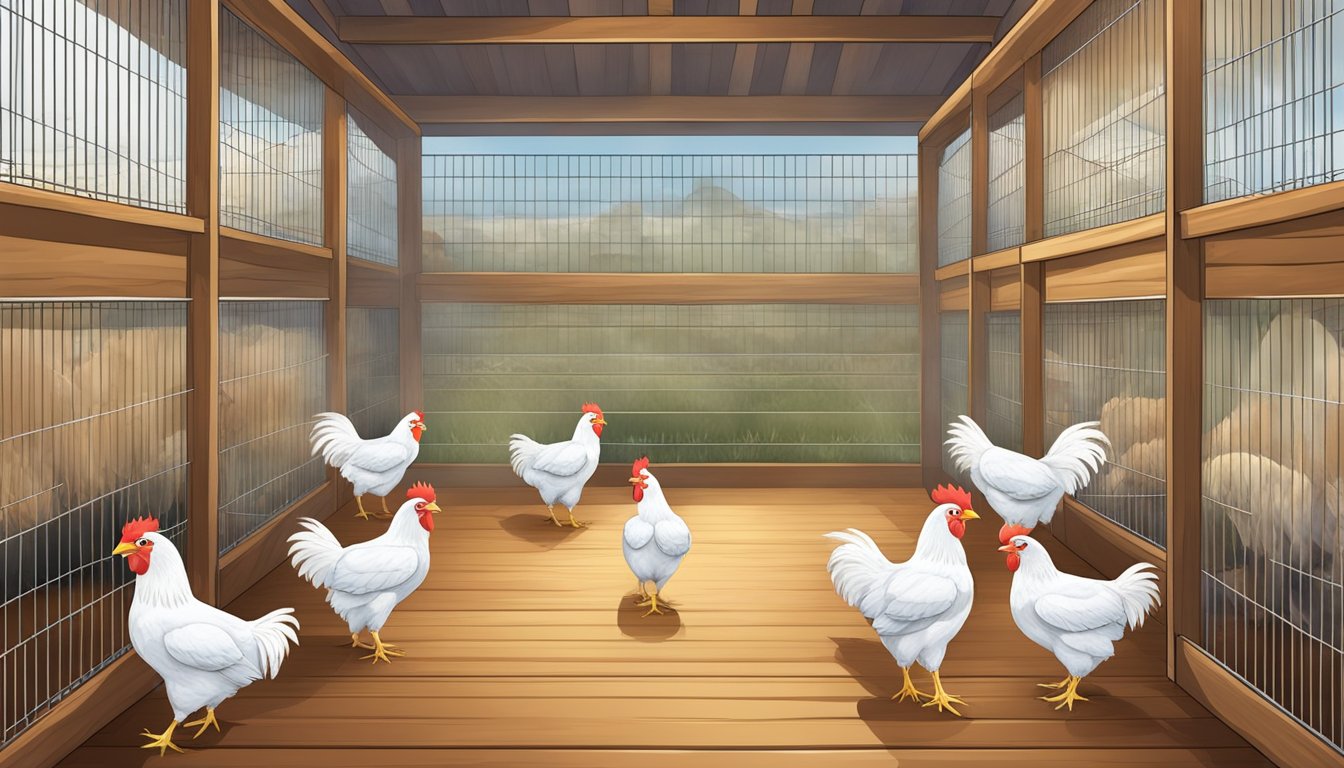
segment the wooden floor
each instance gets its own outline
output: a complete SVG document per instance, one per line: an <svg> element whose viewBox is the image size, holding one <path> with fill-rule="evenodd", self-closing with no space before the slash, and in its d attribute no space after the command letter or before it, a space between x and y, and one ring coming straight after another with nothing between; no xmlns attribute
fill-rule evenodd
<svg viewBox="0 0 1344 768"><path fill-rule="evenodd" d="M432 538L434 561L427 583L394 613L383 634L411 654L389 666L361 661L318 593L282 566L230 607L248 619L281 605L294 605L303 624L302 645L285 664L278 680L258 682L219 709L224 732L180 738L187 755L137 750L142 728L161 730L172 717L161 688L113 722L63 763L68 766L353 766L800 766L842 765L959 766L1262 766L1264 758L1164 677L1162 624L1154 622L1126 640L1080 691L1091 699L1069 714L1036 699L1036 683L1062 677L1057 661L1016 632L1007 605L1010 577L996 548L997 519L970 524L965 541L977 581L976 603L969 622L950 648L943 669L946 688L967 701L964 720L890 699L900 672L861 617L835 597L826 573L827 530L853 526L869 531L892 559L905 559L931 504L920 491L844 490L671 490L669 498L693 529L694 548L666 590L678 611L644 619L628 597L634 585L620 551L621 527L634 508L625 489L590 489L580 510L591 529L557 530L525 489L441 492L444 509ZM337 536L348 543L376 535L386 525L341 514L331 521ZM1051 550L1062 569L1095 576L1082 562L1056 544Z"/></svg>

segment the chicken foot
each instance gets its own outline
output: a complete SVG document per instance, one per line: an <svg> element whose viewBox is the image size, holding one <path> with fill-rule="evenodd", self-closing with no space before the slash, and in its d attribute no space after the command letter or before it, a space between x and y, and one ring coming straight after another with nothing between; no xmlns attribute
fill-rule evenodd
<svg viewBox="0 0 1344 768"><path fill-rule="evenodd" d="M1088 701L1088 699L1077 694L1077 690L1082 678L1071 676L1067 679L1067 686L1064 692L1056 696L1050 697L1040 697L1043 701L1054 703L1059 702L1055 708L1056 710L1063 709L1066 705L1071 713L1074 701Z"/></svg>
<svg viewBox="0 0 1344 768"><path fill-rule="evenodd" d="M383 643L380 638L379 633L375 631L369 631L374 641L374 653L367 655L361 657L361 660L373 659L373 665L380 660L391 664L391 657L401 657L406 655L404 651L396 650L397 646Z"/></svg>
<svg viewBox="0 0 1344 768"><path fill-rule="evenodd" d="M371 644L367 644L360 641L359 637L359 633L352 633L351 636L352 641L349 647L354 648L358 648L370 650L374 650L375 646Z"/></svg>
<svg viewBox="0 0 1344 768"><path fill-rule="evenodd" d="M571 508L569 511L569 525L576 529L579 528L587 527L587 522L576 521ZM548 510L551 522L558 527L564 527L565 523L560 522L554 513L553 504L548 506Z"/></svg>
<svg viewBox="0 0 1344 768"><path fill-rule="evenodd" d="M357 494L356 499L358 511L355 516L364 520L370 519L370 514L362 507L362 496L358 495Z"/></svg>
<svg viewBox="0 0 1344 768"><path fill-rule="evenodd" d="M643 614L641 618L646 617L652 614L656 613L660 615L665 615L658 605L658 592L656 587L649 592L646 600L642 602L637 603L637 606L642 607L648 606L649 610Z"/></svg>
<svg viewBox="0 0 1344 768"><path fill-rule="evenodd" d="M215 715L215 709L207 706L206 715L198 720L183 723L183 727L191 727L200 726L199 730L193 735L193 739L198 738L207 730L209 726L213 725L216 731L220 732L220 727Z"/></svg>
<svg viewBox="0 0 1344 768"><path fill-rule="evenodd" d="M147 729L143 731L141 735L152 740L148 743L141 745L142 749L151 749L156 747L160 749L160 755L163 756L168 748L180 753L184 753L182 749L172 742L172 735L179 724L177 720L173 720L165 731L161 734L153 734Z"/></svg>
<svg viewBox="0 0 1344 768"><path fill-rule="evenodd" d="M933 698L930 694L917 690L913 684L910 675L908 667L902 667L903 677L903 686L900 691L893 695L892 699L898 701L904 701L907 697L917 702L922 698Z"/></svg>
<svg viewBox="0 0 1344 768"><path fill-rule="evenodd" d="M394 513L388 509L385 495L384 497L380 497L379 496L383 512L381 515L375 513L375 517L384 519L393 517Z"/></svg>
<svg viewBox="0 0 1344 768"><path fill-rule="evenodd" d="M1053 683L1038 683L1038 687L1054 690L1065 688L1069 683L1071 679L1071 676L1067 676L1059 682Z"/></svg>
<svg viewBox="0 0 1344 768"><path fill-rule="evenodd" d="M938 671L933 671L932 676L935 689L935 692L928 702L922 705L924 707L936 706L940 712L944 709L961 718L961 714L952 705L955 703L964 705L967 703L957 697L949 695L942 686Z"/></svg>

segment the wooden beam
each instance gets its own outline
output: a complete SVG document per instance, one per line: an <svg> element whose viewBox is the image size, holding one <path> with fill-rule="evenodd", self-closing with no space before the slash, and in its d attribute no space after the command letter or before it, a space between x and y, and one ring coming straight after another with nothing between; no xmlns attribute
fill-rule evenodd
<svg viewBox="0 0 1344 768"><path fill-rule="evenodd" d="M989 287L989 312L1019 311L1021 306L1021 277L1020 270L1017 264L1013 266L985 273L988 277Z"/></svg>
<svg viewBox="0 0 1344 768"><path fill-rule="evenodd" d="M988 252L988 224L989 134L987 118L987 91L972 88L970 121L971 133L971 187L970 191L971 249L972 258Z"/></svg>
<svg viewBox="0 0 1344 768"><path fill-rule="evenodd" d="M987 369L988 357L987 342L988 338L987 317L990 307L990 273L974 273L969 276L968 408L970 416L982 425L986 422L987 402L986 392L988 381Z"/></svg>
<svg viewBox="0 0 1344 768"><path fill-rule="evenodd" d="M330 299L332 259L328 248L290 243L221 227L219 269L220 295L230 298L259 298Z"/></svg>
<svg viewBox="0 0 1344 768"><path fill-rule="evenodd" d="M398 219L400 287L399 341L402 400L402 412L424 408L421 335L422 315L416 284L422 270L422 159L421 138L414 137L399 140L397 157L398 167Z"/></svg>
<svg viewBox="0 0 1344 768"><path fill-rule="evenodd" d="M76 298L99 297L134 298L185 298L187 294L187 259L179 255L0 236L0 295L6 298Z"/></svg>
<svg viewBox="0 0 1344 768"><path fill-rule="evenodd" d="M298 529L298 519L304 516L324 521L337 508L335 486L331 481L326 481L292 504L220 558L220 605L228 605L268 573L285 562L288 545L287 538Z"/></svg>
<svg viewBox="0 0 1344 768"><path fill-rule="evenodd" d="M1021 260L1021 247L1011 247L997 251L974 257L971 268L973 272L991 271L1009 267L1015 267L1019 265Z"/></svg>
<svg viewBox="0 0 1344 768"><path fill-rule="evenodd" d="M188 215L156 210L38 189L7 183L0 183L0 212L4 212L4 217L25 215L19 208L34 208L91 218L101 219L190 233L203 233L205 225L202 219Z"/></svg>
<svg viewBox="0 0 1344 768"><path fill-rule="evenodd" d="M1160 297L1166 295L1167 268L1164 241L1159 237L1140 242L1040 263L1044 270L1044 296L1048 303Z"/></svg>
<svg viewBox="0 0 1344 768"><path fill-rule="evenodd" d="M538 273L504 272L500 273L425 273L418 280L418 295L423 302L459 302L561 304L624 304L637 303L666 304L810 303L879 304L916 304L918 300L918 276L903 274L686 273Z"/></svg>
<svg viewBox="0 0 1344 768"><path fill-rule="evenodd" d="M346 43L379 45L556 44L779 43L992 43L998 22L994 16L936 16L914 15L870 16L704 16L587 16L555 17L533 16L383 16L344 16L339 21L340 39Z"/></svg>
<svg viewBox="0 0 1344 768"><path fill-rule="evenodd" d="M586 97L440 96L401 95L394 97L416 121L423 123L652 123L670 122L693 123L750 122L774 123L805 122L915 122L925 120L937 106L938 98L926 96L608 96Z"/></svg>
<svg viewBox="0 0 1344 768"><path fill-rule="evenodd" d="M1093 0L1037 0L1027 12L997 43L975 69L971 77L977 87L992 90L1010 77L1090 6Z"/></svg>
<svg viewBox="0 0 1344 768"><path fill-rule="evenodd" d="M937 270L937 232L936 217L930 214L936 210L938 154L932 147L921 142L917 151L917 179L918 209L923 213L918 220L920 299L920 408L921 480L924 487L933 488L942 476L939 385L940 373L939 317L941 293L935 274Z"/></svg>
<svg viewBox="0 0 1344 768"><path fill-rule="evenodd" d="M1044 409L1043 396L1044 374L1043 313L1044 305L1043 270L1040 262L1020 264L1020 288L1021 292L1020 309L1022 382L1023 453L1038 459L1044 455Z"/></svg>
<svg viewBox="0 0 1344 768"><path fill-rule="evenodd" d="M920 466L911 464L839 464L717 463L713 464L661 464L657 466L659 481L675 487L718 488L908 488L920 486ZM416 464L416 477L438 488L489 487L517 487L520 481L507 464ZM629 478L629 464L601 464L590 482L595 485L616 486Z"/></svg>
<svg viewBox="0 0 1344 768"><path fill-rule="evenodd" d="M964 277L971 273L973 264L972 260L968 259L936 268L933 272L934 279L940 282L952 279L958 277Z"/></svg>
<svg viewBox="0 0 1344 768"><path fill-rule="evenodd" d="M1177 673L1177 645L1179 638L1201 638L1203 630L1201 553L1203 373L1203 273L1200 241L1181 238L1180 212L1199 205L1203 197L1203 152L1205 136L1203 117L1203 43L1202 3L1166 0L1166 164L1165 261L1167 394L1166 399L1166 543L1170 558L1164 592L1168 632L1167 675L1181 683Z"/></svg>
<svg viewBox="0 0 1344 768"><path fill-rule="evenodd" d="M1344 212L1333 212L1304 219L1218 235L1202 240L1204 271L1204 299L1344 296Z"/></svg>
<svg viewBox="0 0 1344 768"><path fill-rule="evenodd" d="M1041 84L1041 56L1037 54L1026 61L1023 68L1024 130L1024 242L1033 242L1044 238L1044 179L1043 102Z"/></svg>
<svg viewBox="0 0 1344 768"><path fill-rule="evenodd" d="M347 259L348 193L348 117L347 104L336 91L328 88L326 92L323 127L323 191L324 241L332 256L328 266L328 301L325 307L325 321L327 360L327 410L346 414L348 404L346 374L346 322L348 279ZM348 491L350 486L344 483L337 468L327 467L328 486ZM329 500L333 511L339 503L338 495L334 492Z"/></svg>
<svg viewBox="0 0 1344 768"><path fill-rule="evenodd" d="M672 16L674 12L674 4L673 0L647 0L647 12L649 16Z"/></svg>
<svg viewBox="0 0 1344 768"><path fill-rule="evenodd" d="M220 233L231 255L247 253L261 259L283 259L296 256L309 258L332 259L332 248L325 246L317 246L271 237L229 227L220 227Z"/></svg>
<svg viewBox="0 0 1344 768"><path fill-rule="evenodd" d="M1022 258L1023 262L1046 260L1087 253L1117 246L1128 245L1144 240L1163 237L1166 231L1166 214L1160 213L1136 219L1025 244L1022 248Z"/></svg>
<svg viewBox="0 0 1344 768"><path fill-rule="evenodd" d="M1156 566L1160 583L1165 583L1165 570L1168 557L1167 552L1108 519L1072 497L1066 496L1049 525L1052 534L1107 578L1112 579L1137 562L1149 562ZM1165 621L1165 616L1153 615L1154 620Z"/></svg>
<svg viewBox="0 0 1344 768"><path fill-rule="evenodd" d="M578 123L556 122L503 122L426 124L422 126L424 136L530 136L696 136L759 136L774 135L797 136L914 136L922 122L827 122L816 120L801 122L766 122L751 120L716 122L594 122Z"/></svg>
<svg viewBox="0 0 1344 768"><path fill-rule="evenodd" d="M1195 207L1181 212L1181 233L1184 238L1202 237L1299 219L1327 212L1344 210L1344 180L1272 194L1238 198Z"/></svg>
<svg viewBox="0 0 1344 768"><path fill-rule="evenodd" d="M401 299L401 283L398 271L388 266L351 258L348 261L347 292L346 306L369 307L398 307Z"/></svg>
<svg viewBox="0 0 1344 768"><path fill-rule="evenodd" d="M940 282L937 287L938 297L938 311L958 311L967 312L970 308L971 293L969 278L962 277Z"/></svg>
<svg viewBox="0 0 1344 768"><path fill-rule="evenodd" d="M921 143L928 141L934 142L933 136L951 122L958 118L964 118L964 114L971 108L971 82L968 78L945 100L941 100L918 133L919 139ZM959 132L963 129L959 125L955 132Z"/></svg>

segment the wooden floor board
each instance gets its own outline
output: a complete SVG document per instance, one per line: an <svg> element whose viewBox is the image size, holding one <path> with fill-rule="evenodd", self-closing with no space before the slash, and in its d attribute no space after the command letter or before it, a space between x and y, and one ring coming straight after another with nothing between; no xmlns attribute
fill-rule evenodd
<svg viewBox="0 0 1344 768"><path fill-rule="evenodd" d="M908 557L930 504L923 492L891 489L669 490L669 497L695 533L692 552L666 590L677 610L645 619L628 595L634 584L620 553L621 524L634 510L625 489L590 489L578 513L590 529L556 529L527 489L456 490L441 492L442 513L432 539L433 565L427 583L394 614L382 633L410 654L390 665L371 666L350 649L345 627L290 569L279 567L229 608L249 619L281 605L293 605L303 625L302 642L275 680L256 683L219 709L224 732L180 739L189 754L167 758L182 766L492 766L766 766L874 765L927 766L1263 766L1264 758L1165 677L1164 629L1155 621L1117 643L1117 654L1082 685L1086 701L1069 714L1038 700L1037 683L1064 676L1056 660L1018 634L1007 609L1010 576L997 550L995 522L971 523L964 541L977 583L975 609L943 665L946 688L967 700L964 720L888 699L900 682L899 670L860 616L836 598L825 571L829 530L856 526L870 533L894 560ZM67 767L141 765L159 760L138 749L141 728L160 729L171 716L161 688L129 709L66 760ZM335 534L348 544L377 535L386 523L359 521L344 511L331 520ZM1089 575L1096 573L1044 533L1040 535L1063 570Z"/></svg>

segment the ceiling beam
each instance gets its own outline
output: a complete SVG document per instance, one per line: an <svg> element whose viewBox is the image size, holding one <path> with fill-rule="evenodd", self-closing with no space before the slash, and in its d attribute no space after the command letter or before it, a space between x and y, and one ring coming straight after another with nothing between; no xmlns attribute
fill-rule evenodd
<svg viewBox="0 0 1344 768"><path fill-rule="evenodd" d="M628 16L592 17L465 17L347 16L339 19L340 40L352 44L395 44L692 43L867 42L872 43L915 42L992 43L999 18L984 16L806 16Z"/></svg>
<svg viewBox="0 0 1344 768"><path fill-rule="evenodd" d="M779 123L798 122L906 122L927 120L941 104L942 96L642 96L574 97L434 96L401 95L392 98L419 124L524 123L637 123L660 122L706 123L741 122Z"/></svg>

